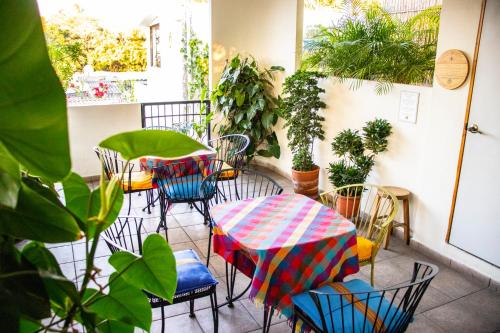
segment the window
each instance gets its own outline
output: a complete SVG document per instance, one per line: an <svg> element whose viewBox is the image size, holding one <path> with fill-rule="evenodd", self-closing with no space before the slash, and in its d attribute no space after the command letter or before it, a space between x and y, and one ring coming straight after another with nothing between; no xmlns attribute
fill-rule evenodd
<svg viewBox="0 0 500 333"><path fill-rule="evenodd" d="M155 24L151 26L150 27L150 62L152 67L161 67L160 43L160 26L159 24Z"/></svg>

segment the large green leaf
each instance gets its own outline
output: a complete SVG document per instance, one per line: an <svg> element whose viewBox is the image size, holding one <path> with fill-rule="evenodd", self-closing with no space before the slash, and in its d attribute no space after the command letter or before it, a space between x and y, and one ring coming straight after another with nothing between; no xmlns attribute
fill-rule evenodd
<svg viewBox="0 0 500 333"><path fill-rule="evenodd" d="M29 242L23 249L22 253L27 259L31 263L40 271L40 276L41 276L50 299L60 310L65 310L68 304L68 300L70 300L74 303L79 303L79 296L74 283L64 277L57 261L53 255L43 244L36 242Z"/></svg>
<svg viewBox="0 0 500 333"><path fill-rule="evenodd" d="M65 95L48 57L40 19L35 0L5 0L0 2L0 29L3 33L0 39L0 141L15 159L32 173L54 181L64 178L70 170L71 165L70 160Z"/></svg>
<svg viewBox="0 0 500 333"><path fill-rule="evenodd" d="M143 156L150 155L165 157L176 157L186 155L202 149L207 149L204 145L189 137L181 133L175 131L155 130L144 131L143 129L137 131L125 132L110 137L101 142L99 146L119 152L124 159L129 160L135 159Z"/></svg>
<svg viewBox="0 0 500 333"><path fill-rule="evenodd" d="M2 329L8 332L15 332L19 331L20 316L34 320L41 319L48 317L50 313L50 308L49 297L45 290L42 279L39 275L36 267L27 260L19 251L15 246L12 239L0 235L0 321L2 324Z"/></svg>
<svg viewBox="0 0 500 333"><path fill-rule="evenodd" d="M151 325L152 317L152 313L150 305L146 295L139 289L137 289L129 284L121 277L116 277L117 273L113 273L110 277L111 284L109 294L99 296L88 308L102 318L114 320L139 327L145 330L149 330ZM89 289L87 295L92 295L98 291Z"/></svg>
<svg viewBox="0 0 500 333"><path fill-rule="evenodd" d="M90 239L94 237L95 229L95 225L96 221L93 218L97 218L101 209L101 190L100 186L92 191L88 204L88 215L89 219L87 223L87 237ZM123 206L124 195L123 191L121 187L117 186L111 191L112 201L109 202L108 209L108 213L104 220L104 225L102 226L102 230L106 229L115 222L121 210L122 204Z"/></svg>
<svg viewBox="0 0 500 333"><path fill-rule="evenodd" d="M65 197L66 207L82 221L86 221L88 216L88 207L91 193L89 188L84 179L79 175L73 172L69 176L64 179L62 183Z"/></svg>
<svg viewBox="0 0 500 333"><path fill-rule="evenodd" d="M12 157L0 142L0 161L3 161L0 165L0 204L14 209L17 204L17 200L20 187L20 171L19 164Z"/></svg>
<svg viewBox="0 0 500 333"><path fill-rule="evenodd" d="M127 252L117 252L110 257L109 262L118 272L126 269L122 276L130 284L138 288L143 289L167 300L171 303L176 290L177 284L176 262L172 250L166 241L159 234L154 234L147 237L143 245L143 256L139 257Z"/></svg>
<svg viewBox="0 0 500 333"><path fill-rule="evenodd" d="M97 331L101 333L133 333L134 331L134 326L129 325L125 323L120 322L113 320L105 320L104 322L100 323L97 327Z"/></svg>
<svg viewBox="0 0 500 333"><path fill-rule="evenodd" d="M15 209L0 206L0 233L23 239L28 239L51 243L55 243L69 241L73 241L81 238L81 232L74 217L63 207L55 202L50 196L48 190L39 184L37 190L32 189L37 186L35 182L26 179L22 182L17 205ZM43 197L41 193L45 194Z"/></svg>

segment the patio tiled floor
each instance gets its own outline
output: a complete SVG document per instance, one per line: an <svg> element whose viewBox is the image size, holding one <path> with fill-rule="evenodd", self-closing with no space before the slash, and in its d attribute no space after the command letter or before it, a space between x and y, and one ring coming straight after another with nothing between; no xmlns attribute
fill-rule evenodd
<svg viewBox="0 0 500 333"><path fill-rule="evenodd" d="M439 274L433 281L418 308L413 322L407 332L493 332L500 331L500 293L490 288L483 282L464 275L436 262L440 268ZM170 244L174 250L190 248L195 249L202 258L206 258L207 249L208 229L203 223L202 216L185 205L174 205L168 218ZM434 261L405 245L395 237L389 249L379 252L375 272L376 285L380 287L388 286L408 279L414 260ZM213 325L208 298L195 301L196 318L190 318L187 314L189 310L186 303L166 307L166 332L213 332ZM245 296L236 302L234 308L223 307L219 310L220 332L260 332L262 325L263 312ZM48 245L61 264L61 268L67 277L80 283L84 260L83 241L78 241L68 245ZM158 207L149 215L142 212L145 202L145 197L135 195L133 199L133 214L145 217L144 223L148 231L154 232L159 219ZM217 292L220 303L226 298L225 284L225 271L223 259L213 254L210 261L210 269L220 282ZM97 251L96 266L102 269L99 280L106 280L112 269L107 262L110 253L105 243L101 242ZM292 332L283 318L274 318L271 332ZM284 187L286 192L293 192L292 186L289 180L271 172L266 172ZM159 309L153 312L153 323L152 332L160 332ZM236 289L241 291L249 281L243 274L238 274ZM353 276L369 280L369 266L364 266L359 273Z"/></svg>

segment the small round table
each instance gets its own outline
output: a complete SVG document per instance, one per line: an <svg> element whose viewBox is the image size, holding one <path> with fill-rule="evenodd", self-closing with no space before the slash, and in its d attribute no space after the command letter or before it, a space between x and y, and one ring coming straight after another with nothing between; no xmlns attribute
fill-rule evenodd
<svg viewBox="0 0 500 333"><path fill-rule="evenodd" d="M385 189L393 194L398 200L402 201L403 205L403 223L399 222L393 221L387 234L385 240L384 248L387 249L389 245L390 240L390 236L393 232L393 227L404 227L404 238L407 245L409 245L410 239L410 227L409 204L409 199L412 193L406 189L400 187L390 186L384 186Z"/></svg>

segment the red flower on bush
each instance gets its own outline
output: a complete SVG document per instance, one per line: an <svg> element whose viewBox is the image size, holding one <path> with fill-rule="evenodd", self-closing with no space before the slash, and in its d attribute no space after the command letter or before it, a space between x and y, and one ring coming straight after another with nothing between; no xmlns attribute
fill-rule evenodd
<svg viewBox="0 0 500 333"><path fill-rule="evenodd" d="M95 97L100 98L104 97L108 92L108 84L106 84L102 82L100 82L98 87L93 88L93 92Z"/></svg>

